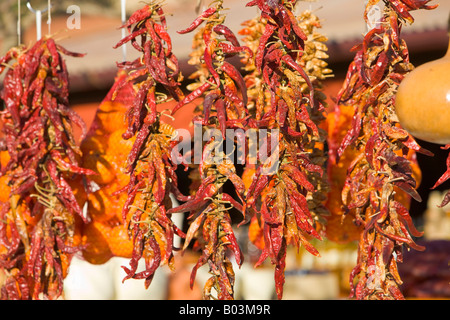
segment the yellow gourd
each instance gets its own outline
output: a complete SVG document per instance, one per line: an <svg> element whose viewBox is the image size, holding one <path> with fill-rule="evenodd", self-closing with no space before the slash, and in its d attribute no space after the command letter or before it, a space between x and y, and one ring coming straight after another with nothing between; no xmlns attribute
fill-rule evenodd
<svg viewBox="0 0 450 320"><path fill-rule="evenodd" d="M428 142L445 145L450 143L450 45L445 57L424 64L418 67L405 77L397 91L395 109L401 125L405 129L412 135L417 138Z"/></svg>

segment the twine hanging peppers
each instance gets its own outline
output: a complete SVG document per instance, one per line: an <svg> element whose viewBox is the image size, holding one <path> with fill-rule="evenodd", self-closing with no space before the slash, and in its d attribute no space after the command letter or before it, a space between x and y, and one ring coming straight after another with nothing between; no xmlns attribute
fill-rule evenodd
<svg viewBox="0 0 450 320"><path fill-rule="evenodd" d="M229 210L233 207L241 211L243 205L222 191L223 184L230 180L239 198L243 199L245 188L241 179L236 173L236 169L232 161L223 152L217 151L224 142L213 135L204 147L201 162L198 169L201 181L197 191L192 199L179 207L169 210L169 212L191 212L189 217L191 221L185 241L184 250L193 241L200 246L202 254L191 273L191 287L194 282L198 268L208 263L211 277L204 286L203 299L233 299L234 289L234 272L228 256L229 251L233 253L238 267L243 263L243 257L232 228ZM227 128L242 128L246 123L248 111L246 107L247 103L247 89L243 78L239 71L225 59L242 52L251 53L250 49L240 45L235 35L224 24L225 17L222 13L222 1L215 1L215 5L207 9L187 28L178 32L182 34L194 31L204 23L204 27L200 29L194 38L194 51L191 55L191 63L196 63L198 69L190 78L198 80L190 87L194 90L172 109L172 114L188 103L203 97L201 122L204 129L212 128L220 131L221 138L225 138ZM217 294L212 293L213 288Z"/></svg>
<svg viewBox="0 0 450 320"><path fill-rule="evenodd" d="M310 242L311 238L322 239L317 230L317 219L328 212L323 205L326 195L326 181L323 169L326 158L323 152L324 132L317 127L324 118L324 97L315 88L329 71L321 69L315 83L304 68L314 56L302 58L308 36L304 32L311 33L308 23L304 23L303 30L293 12L296 1L252 1L246 6L257 6L261 11L261 17L256 20L245 22L246 27L241 32L256 51L254 64L247 64L247 69L254 71L245 78L250 88L252 110L255 117L250 123L257 129L276 129L280 131L278 145L279 151L277 172L268 174L263 170L274 164L267 161L257 166L252 182L246 193L245 214L251 217L250 233L259 229L263 240L262 252L256 266L261 265L268 257L275 268L275 285L278 298L282 299L287 245L301 246L317 257L319 253ZM318 70L308 69L311 73ZM310 41L310 49L314 44Z"/></svg>
<svg viewBox="0 0 450 320"><path fill-rule="evenodd" d="M394 111L394 102L396 90L400 82L413 67L409 61L408 51L404 40L400 38L400 32L404 19L412 23L412 17L408 12L417 9L431 9L436 6L427 6L428 1L394 1L388 0L384 9L383 15L377 27L369 31L365 36L362 44L355 48L356 55L349 68L345 82L338 96L338 104L354 106L354 113L351 125L340 146L331 151L338 160L348 146L355 147L359 152L348 168L348 174L342 192L342 200L348 209L356 209L355 222L364 226L359 243L357 264L350 276L351 295L359 299L404 299L399 287L402 282L397 270L397 262L402 262L402 251L405 246L418 250L425 249L415 243L412 237L423 235L414 227L407 208L400 200L405 193L417 201L421 200L416 190L417 178L412 169L415 151L430 155L428 151L422 149L406 131L400 127ZM380 1L369 1L368 6L374 5Z"/></svg>
<svg viewBox="0 0 450 320"><path fill-rule="evenodd" d="M134 12L122 27L128 29L130 34L119 42L115 48L129 42L142 54L135 61L118 63L119 67L129 71L128 77L124 79L123 85L132 83L136 92L135 98L126 115L128 127L122 136L126 140L135 138L126 162L126 172L131 176L126 189L128 196L123 208L122 218L133 241L133 250L129 267L123 267L127 274L123 281L130 278L145 279L145 288L149 286L158 267L165 264L173 268L174 235L184 236L183 232L171 221L171 215L168 211L172 206L171 191L183 202L190 198L181 195L177 188L176 166L173 162L171 153L175 131L172 127L162 121L163 112L157 111L157 105L170 100L168 96L155 90L158 84L162 85L174 100L178 100L183 97L178 81L181 80L177 58L172 51L171 39L166 30L165 14L160 4L153 2ZM138 262L142 257L145 262L145 271L137 272Z"/></svg>
<svg viewBox="0 0 450 320"><path fill-rule="evenodd" d="M217 1L216 6L207 9L186 29L178 32L183 34L194 31L205 21L205 26L199 30L194 39L195 52L191 54L190 64L197 63L198 71L191 75L191 80L196 78L200 81L190 86L195 89L172 109L172 115L180 108L198 98L204 96L202 124L209 125L214 120L225 138L225 129L231 127L243 127L247 113L247 89L241 73L232 65L225 60L241 52L252 54L249 48L241 45L234 34L223 23L226 17L221 15L222 1ZM216 110L216 117L208 117L214 105Z"/></svg>
<svg viewBox="0 0 450 320"><path fill-rule="evenodd" d="M0 244L5 250L0 251L0 265L6 275L6 281L1 290L1 299L36 299L41 297L55 299L62 295L63 283L71 257L79 250L80 234L80 225L89 221L89 217L83 212L82 207L86 199L82 178L94 173L79 166L81 153L73 134L72 125L75 124L82 128L82 138L87 134L84 122L68 105L69 82L67 70L62 54L77 57L84 56L66 50L49 37L44 37L29 48L21 47L12 49L1 59L2 65L1 71L6 73L1 94L4 105L1 115L3 126L2 151L7 151L10 160L1 168L1 175L7 178L10 189L9 199L1 204L0 219Z"/></svg>

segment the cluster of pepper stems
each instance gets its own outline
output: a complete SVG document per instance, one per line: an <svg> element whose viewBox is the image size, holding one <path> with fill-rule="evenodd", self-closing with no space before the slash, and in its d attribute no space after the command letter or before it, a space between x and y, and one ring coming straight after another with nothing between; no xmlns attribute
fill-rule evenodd
<svg viewBox="0 0 450 320"><path fill-rule="evenodd" d="M398 123L393 108L396 89L403 78L412 69L406 45L399 35L405 21L412 22L411 10L432 9L427 0L386 0L383 15L377 26L366 34L362 44L354 48L356 54L331 114L339 119L343 106L353 106L352 123L341 123L331 133L324 130L327 108L321 82L332 74L327 67L325 37L316 32L321 22L309 11L295 17L296 0L253 0L246 5L258 7L261 15L242 24L243 46L226 24L222 0L215 0L180 35L196 31L190 62L198 68L190 77L189 95L181 90L182 75L172 45L162 4L154 1L132 14L122 28L127 28L130 34L117 43L116 48L129 42L141 54L136 60L118 63L118 68L127 74L119 76L110 97L113 102L122 88L131 86L134 97L125 114L126 129L121 137L132 144L124 168L130 181L114 194L126 194L121 220L134 244L125 279L145 279L146 288L150 285L156 270L164 264L174 269L174 251L192 248L202 252L190 275L193 286L198 268L208 264L210 276L203 289L203 299L233 299L235 276L231 257L240 268L244 258L234 232L230 210L237 209L242 215L240 225L249 224L249 238L261 251L256 267L269 259L275 270L275 286L278 299L282 298L288 245L303 247L313 255L320 256L311 239L321 240L326 233L328 216L353 212L355 223L361 226L357 264L351 275L352 295L359 299L402 299L396 262L401 262L403 246L424 250L413 241L412 236L421 236L412 223L408 210L409 197L420 200L416 190L418 179L412 168L416 151L427 154ZM7 67L2 94L4 103L1 151L7 151L9 159L2 161L1 180L10 187L10 198L3 201L0 213L0 266L7 277L1 292L2 299L56 298L60 296L69 261L77 251L83 250L74 236L91 217L81 209L95 172L79 167L80 150L73 138L72 122L86 130L81 120L68 106L68 75L61 53L78 56L65 50L49 36L29 48L13 48L1 61L1 72ZM180 108L199 100L194 120L205 130L215 128L219 135L212 135L204 145L200 164L196 168L198 179L196 193L185 196L178 189L174 148L178 142L175 129L163 121L165 117L173 117ZM256 164L244 166L244 175L240 176L230 156L221 151L227 129L265 130L270 133L259 147ZM342 190L329 190L327 170L336 165L349 147L354 151ZM325 206L329 192L340 192L343 207L336 213ZM173 223L171 215L187 213L189 224L186 234ZM246 72L244 76L228 59L239 56ZM157 108L173 99L177 104L169 111ZM176 234L185 240L181 249L173 246ZM237 197L223 191L228 181ZM136 271L141 258L146 262L144 271ZM335 137L338 131L348 131L342 140ZM276 150L270 148L270 139L276 139ZM173 198L183 203L173 206ZM374 0L366 8L380 1Z"/></svg>

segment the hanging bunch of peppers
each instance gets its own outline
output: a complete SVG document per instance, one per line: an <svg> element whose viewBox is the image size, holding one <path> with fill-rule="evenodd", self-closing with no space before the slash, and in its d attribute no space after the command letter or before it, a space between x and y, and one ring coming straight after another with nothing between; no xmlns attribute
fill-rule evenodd
<svg viewBox="0 0 450 320"><path fill-rule="evenodd" d="M182 34L192 32L204 23L194 38L194 51L191 55L191 63L197 63L197 71L190 77L197 80L191 86L192 92L176 105L172 111L173 115L180 108L198 98L204 98L201 107L202 115L194 119L199 121L205 131L210 130L211 134L204 145L198 171L201 181L197 191L191 200L169 212L191 212L188 218L191 222L184 242L184 250L194 241L194 248L199 248L202 253L191 274L191 287L194 281L199 267L208 264L211 276L204 286L203 299L233 299L234 291L234 271L228 253L233 253L238 267L243 263L243 257L231 225L230 209L235 208L242 212L242 204L223 191L223 185L229 180L242 203L245 189L242 179L237 175L234 163L223 151L224 142L227 129L243 128L247 123L247 89L242 75L227 59L241 52L251 53L250 49L241 45L231 30L224 25L223 1L219 0L214 2L187 28L178 32Z"/></svg>
<svg viewBox="0 0 450 320"><path fill-rule="evenodd" d="M355 149L354 156L347 170L347 176L342 191L342 201L347 210L354 210L356 223L364 226L359 241L357 264L350 276L351 296L361 299L404 299L399 287L402 282L397 270L397 263L402 261L402 251L404 247L420 250L425 249L416 244L412 238L423 235L414 226L408 211L408 203L410 197L418 201L422 200L416 190L419 176L414 172L415 152L431 154L419 146L408 132L400 127L394 109L395 94L399 84L413 67L409 61L408 50L405 42L399 35L405 21L413 22L409 11L417 9L431 9L435 7L425 5L430 1L385 1L382 17L377 26L366 34L362 44L354 48L356 55L349 68L343 87L339 93L336 116L339 116L339 105L351 105L354 109L351 125L339 146L330 145L330 152L337 162L349 146ZM369 1L365 13L366 22L368 9L380 1Z"/></svg>
<svg viewBox="0 0 450 320"><path fill-rule="evenodd" d="M8 161L2 163L1 176L10 191L2 201L0 213L0 265L6 278L5 283L1 290L1 299L27 299L40 297L55 299L61 296L63 288L63 281L73 254L80 250L80 224L87 223L89 219L87 215L82 209L86 196L82 179L94 172L80 167L81 153L73 134L73 124L82 128L82 139L87 131L84 122L69 106L68 96L69 92L68 73L62 54L77 57L84 55L66 51L50 37L44 37L29 48L23 46L9 50L1 60L1 72L5 72L1 97L4 102L1 117L3 124L1 146L2 153L6 152Z"/></svg>
<svg viewBox="0 0 450 320"><path fill-rule="evenodd" d="M158 111L158 105L173 99L178 100L184 96L178 85L181 78L177 59L172 50L171 39L167 31L165 14L160 4L153 2L134 12L122 27L128 29L129 35L122 39L115 47L130 42L142 55L133 61L118 63L119 67L127 71L128 75L118 87L112 97L113 102L122 87L131 84L135 90L135 96L126 113L127 130L121 135L124 140L134 140L125 164L125 171L129 176L129 181L125 188L116 191L116 194L127 191L127 199L123 205L122 218L133 241L133 249L129 268L123 267L127 274L124 280L131 278L138 279L145 279L145 287L149 286L159 265L167 265L173 269L174 235L185 237L184 233L173 223L171 216L172 200L169 194L173 193L182 202L190 198L182 196L177 187L176 165L173 161L171 150L176 143L174 140L176 133L172 127L163 121L165 111ZM145 270L136 272L140 258L145 260ZM157 85L161 85L172 97L157 91Z"/></svg>
<svg viewBox="0 0 450 320"><path fill-rule="evenodd" d="M324 206L327 190L326 177L323 169L326 159L323 148L326 133L318 127L325 118L324 95L315 87L320 88L320 82L330 72L325 63L311 65L325 57L326 46L320 44L324 39L316 38L313 32L315 23L308 12L297 19L293 12L296 1L252 1L246 6L258 6L262 16L244 23L245 27L240 33L246 35L245 39L255 51L254 64L247 62L247 70L252 71L246 78L250 93L253 118L249 125L258 130L280 131L274 149L265 150L260 146L258 157L261 163L255 167L252 181L246 192L245 214L250 218L250 238L263 250L255 266L261 265L268 257L275 268L275 282L278 299L282 298L287 247L291 244L298 247L303 246L316 257L319 253L310 242L312 238L322 239L318 231L318 221L327 211ZM264 163L263 152L270 155ZM265 149L270 142L265 141ZM267 171L271 166L275 171ZM274 139L275 135L266 140Z"/></svg>

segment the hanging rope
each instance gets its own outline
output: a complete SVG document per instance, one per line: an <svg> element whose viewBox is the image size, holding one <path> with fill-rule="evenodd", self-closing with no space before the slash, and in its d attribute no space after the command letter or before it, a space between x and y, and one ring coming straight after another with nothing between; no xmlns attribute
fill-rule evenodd
<svg viewBox="0 0 450 320"><path fill-rule="evenodd" d="M204 9L201 11L202 7L204 7L203 2L203 0L198 0L195 8L195 13L198 14L203 11Z"/></svg>
<svg viewBox="0 0 450 320"><path fill-rule="evenodd" d="M122 25L126 23L127 19L126 18L126 0L121 0L121 13ZM124 44L122 45L122 49L123 61L125 62L127 58L127 51L126 44ZM125 38L126 34L126 28L122 28L122 39Z"/></svg>
<svg viewBox="0 0 450 320"><path fill-rule="evenodd" d="M28 0L27 5L28 9L36 15L36 28L37 40L40 40L42 36L41 27L42 13L47 11L48 9L49 11L49 7L48 7L43 10L37 10L33 9L29 1Z"/></svg>
<svg viewBox="0 0 450 320"><path fill-rule="evenodd" d="M48 17L47 21L48 27L48 33L50 36L51 32L51 0L48 0Z"/></svg>
<svg viewBox="0 0 450 320"><path fill-rule="evenodd" d="M18 9L18 13L17 28L18 46L20 46L21 42L21 1L19 0L17 1Z"/></svg>

